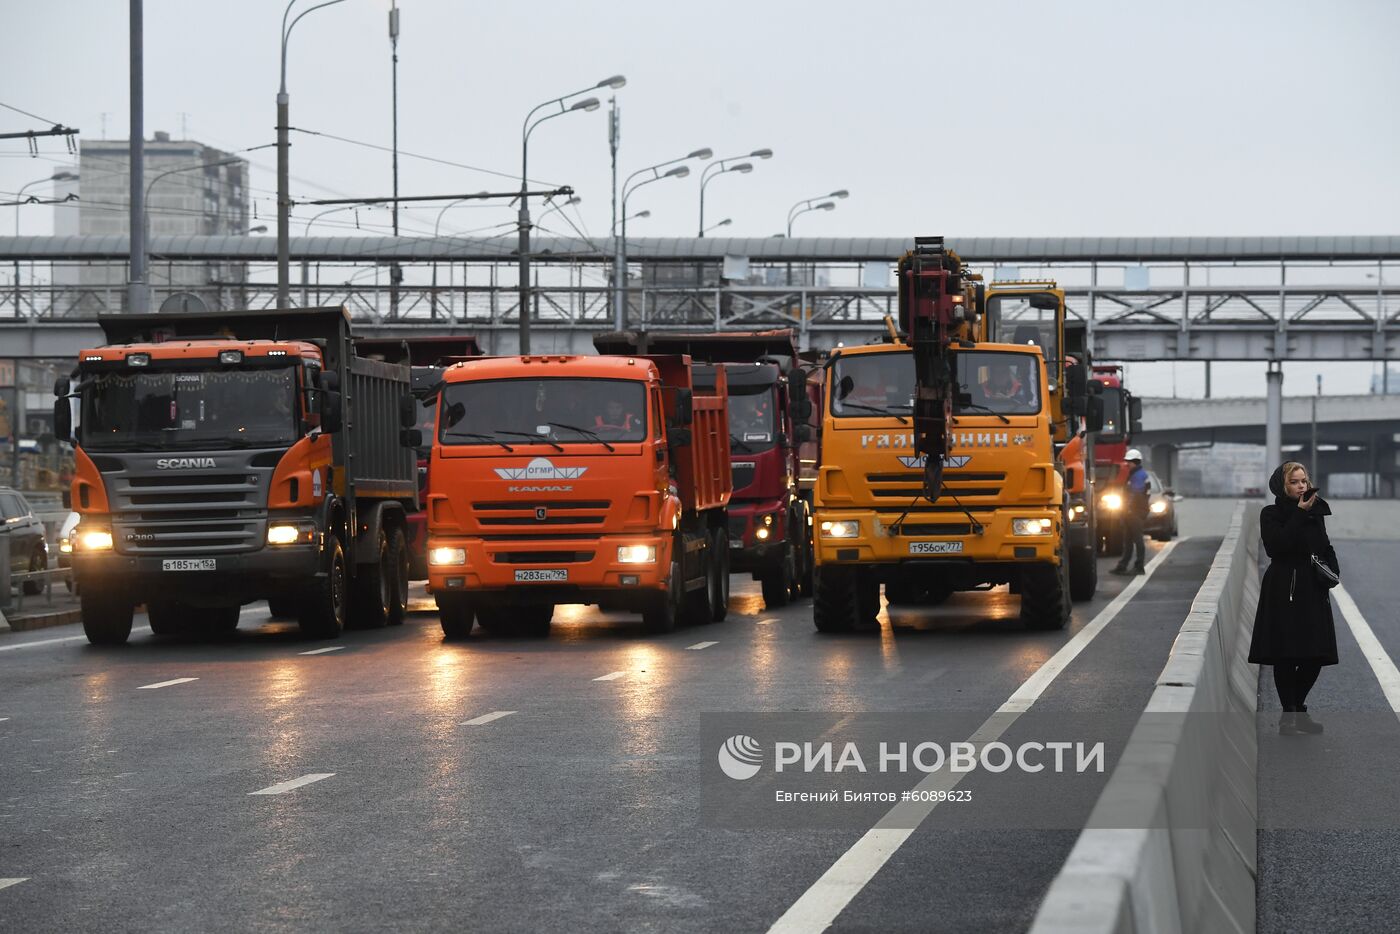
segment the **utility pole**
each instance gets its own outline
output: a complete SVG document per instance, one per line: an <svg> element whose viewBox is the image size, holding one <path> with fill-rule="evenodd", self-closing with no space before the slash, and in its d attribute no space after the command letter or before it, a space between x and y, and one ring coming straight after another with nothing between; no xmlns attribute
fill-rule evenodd
<svg viewBox="0 0 1400 934"><path fill-rule="evenodd" d="M129 55L130 61L129 92L129 163L129 273L127 303L127 312L140 313L148 311L144 202L143 49L143 0L129 0Z"/></svg>
<svg viewBox="0 0 1400 934"><path fill-rule="evenodd" d="M393 194L395 199L392 206L392 227L394 236L399 237L399 166L397 142L397 44L399 33L399 12L395 0L389 13L389 34L392 52L392 154ZM396 319L400 297L399 292L403 274L401 265L396 261L391 265L390 278L391 319Z"/></svg>
<svg viewBox="0 0 1400 934"><path fill-rule="evenodd" d="M620 269L619 261L621 254L619 246L618 213L618 154L620 143L620 112L614 95L610 100L609 129L609 142L611 157L611 191L612 225L610 229L614 246L613 276L614 324L615 330L621 330L623 291L623 284L620 277L625 275L625 271Z"/></svg>

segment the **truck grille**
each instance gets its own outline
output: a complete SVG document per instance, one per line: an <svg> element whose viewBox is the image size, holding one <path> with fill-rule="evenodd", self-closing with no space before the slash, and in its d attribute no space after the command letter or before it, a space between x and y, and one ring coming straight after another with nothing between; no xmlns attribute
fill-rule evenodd
<svg viewBox="0 0 1400 934"><path fill-rule="evenodd" d="M518 502L474 502L472 506L477 522L484 528L518 527L525 526L543 528L551 527L603 525L611 501L556 501ZM544 509L543 517L538 513Z"/></svg>
<svg viewBox="0 0 1400 934"><path fill-rule="evenodd" d="M582 563L590 561L596 556L594 551L518 551L495 552L492 557L495 563L506 564L549 564Z"/></svg>
<svg viewBox="0 0 1400 934"><path fill-rule="evenodd" d="M944 481L947 491L960 499L996 497L1001 495L1006 475L1001 472L973 472L950 470L944 473ZM913 499L923 495L923 473L874 473L865 475L872 497ZM950 496L939 497L940 502L953 503Z"/></svg>
<svg viewBox="0 0 1400 934"><path fill-rule="evenodd" d="M747 529L748 521L748 517L743 515L729 515L727 520L728 524L728 536L731 541L742 541Z"/></svg>
<svg viewBox="0 0 1400 934"><path fill-rule="evenodd" d="M747 487L753 483L756 471L755 464L732 464L731 468L732 478L732 487L735 492Z"/></svg>
<svg viewBox="0 0 1400 934"><path fill-rule="evenodd" d="M256 550L264 545L266 524L262 472L241 473L111 476L108 482L113 494L113 533L115 549L120 553L166 555L236 553Z"/></svg>
<svg viewBox="0 0 1400 934"><path fill-rule="evenodd" d="M969 523L939 524L919 524L903 523L898 526L899 534L908 537L940 536L955 537L970 535L972 530Z"/></svg>

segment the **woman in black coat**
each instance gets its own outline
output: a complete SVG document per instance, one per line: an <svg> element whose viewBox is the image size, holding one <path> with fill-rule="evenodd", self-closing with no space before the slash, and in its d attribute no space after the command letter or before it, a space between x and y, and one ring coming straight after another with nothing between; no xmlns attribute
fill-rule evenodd
<svg viewBox="0 0 1400 934"><path fill-rule="evenodd" d="M1288 462L1273 473L1268 485L1276 500L1260 512L1261 541L1271 561L1263 578L1248 661L1273 666L1275 683L1284 713L1279 728L1281 734L1320 733L1323 727L1308 716L1305 701L1323 666L1337 664L1338 658L1329 590L1321 581L1310 560L1315 554L1339 574L1337 558L1328 538L1324 518L1331 510L1316 492L1306 498L1302 495L1310 488L1306 470L1301 463Z"/></svg>

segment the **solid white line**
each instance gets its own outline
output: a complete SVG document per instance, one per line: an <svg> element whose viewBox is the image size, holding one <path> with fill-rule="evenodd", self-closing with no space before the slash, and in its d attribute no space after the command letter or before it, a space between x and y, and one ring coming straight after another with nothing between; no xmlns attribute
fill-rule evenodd
<svg viewBox="0 0 1400 934"><path fill-rule="evenodd" d="M757 621L757 625L769 624L773 623L778 622L778 618L765 618Z"/></svg>
<svg viewBox="0 0 1400 934"><path fill-rule="evenodd" d="M336 773L312 773L284 782L256 791L247 794L251 795L277 795L333 776Z"/></svg>
<svg viewBox="0 0 1400 934"><path fill-rule="evenodd" d="M195 681L200 679L194 677L186 677L140 686L136 689L157 689Z"/></svg>
<svg viewBox="0 0 1400 934"><path fill-rule="evenodd" d="M79 641L86 641L86 635L41 640L6 646L0 646L0 652L12 651L34 647ZM137 627L132 629L132 635L151 632L149 627Z"/></svg>
<svg viewBox="0 0 1400 934"><path fill-rule="evenodd" d="M0 878L0 890L28 880L29 877L24 877L20 878Z"/></svg>
<svg viewBox="0 0 1400 934"><path fill-rule="evenodd" d="M687 647L687 650L702 650L719 643L716 641L703 641Z"/></svg>
<svg viewBox="0 0 1400 934"><path fill-rule="evenodd" d="M307 656L323 654L342 650L346 648L346 646L331 646L312 650L298 653L298 654Z"/></svg>
<svg viewBox="0 0 1400 934"><path fill-rule="evenodd" d="M1400 715L1400 670L1385 650L1353 600L1343 586L1339 585L1332 591L1340 610L1360 648L1370 665L1392 710Z"/></svg>
<svg viewBox="0 0 1400 934"><path fill-rule="evenodd" d="M494 711L463 722L462 725L483 725L516 713L516 711Z"/></svg>
<svg viewBox="0 0 1400 934"><path fill-rule="evenodd" d="M896 805L840 857L769 929L770 934L821 931L828 927L911 835L936 805L933 801ZM1169 543L1146 565L1144 576L1134 577L1115 598L1029 678L968 739L979 745L994 741L1036 701L1057 676L1111 622L1147 581L1183 538ZM952 790L968 773L934 772L916 786L915 791Z"/></svg>
<svg viewBox="0 0 1400 934"><path fill-rule="evenodd" d="M625 671L615 671L593 679L595 681L609 681L618 679L624 677L626 673Z"/></svg>
<svg viewBox="0 0 1400 934"><path fill-rule="evenodd" d="M9 720L11 718L5 717L0 717L0 722L4 722Z"/></svg>

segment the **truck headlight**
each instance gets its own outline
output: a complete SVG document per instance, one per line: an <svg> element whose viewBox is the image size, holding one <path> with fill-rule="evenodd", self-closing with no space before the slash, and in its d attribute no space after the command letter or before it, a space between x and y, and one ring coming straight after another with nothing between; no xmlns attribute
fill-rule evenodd
<svg viewBox="0 0 1400 934"><path fill-rule="evenodd" d="M113 549L113 537L110 530L93 529L79 532L77 539L80 550L87 551L104 551Z"/></svg>
<svg viewBox="0 0 1400 934"><path fill-rule="evenodd" d="M656 562L656 549L654 545L629 545L627 546L619 546L617 552L617 562L623 564L650 564Z"/></svg>
<svg viewBox="0 0 1400 934"><path fill-rule="evenodd" d="M73 551L73 543L71 539L67 537L62 537L59 542L59 551L63 554L71 554Z"/></svg>
<svg viewBox="0 0 1400 934"><path fill-rule="evenodd" d="M436 547L429 550L428 557L429 564L435 566L458 566L466 564L466 552L464 548L456 547Z"/></svg>
<svg viewBox="0 0 1400 934"><path fill-rule="evenodd" d="M1108 493L1103 496L1101 500L1101 504L1105 508L1111 511L1117 511L1121 509L1123 504L1122 496L1117 493Z"/></svg>
<svg viewBox="0 0 1400 934"><path fill-rule="evenodd" d="M859 535L859 522L855 520L842 520L838 521L826 521L821 524L822 536L835 539L854 538Z"/></svg>
<svg viewBox="0 0 1400 934"><path fill-rule="evenodd" d="M314 541L315 528L312 524L278 523L269 525L266 537L266 543L270 546L282 546L300 543L309 543Z"/></svg>
<svg viewBox="0 0 1400 934"><path fill-rule="evenodd" d="M1085 511L1085 506L1082 504L1074 504L1071 511L1075 517L1083 515Z"/></svg>
<svg viewBox="0 0 1400 934"><path fill-rule="evenodd" d="M755 537L761 541L768 539L770 535L770 530L767 526L756 528Z"/></svg>
<svg viewBox="0 0 1400 934"><path fill-rule="evenodd" d="M1167 506L1166 502L1162 501L1158 501L1150 504L1149 510L1153 514L1159 515L1165 513Z"/></svg>
<svg viewBox="0 0 1400 934"><path fill-rule="evenodd" d="M242 351L236 350L224 350L219 353L218 358L220 364L229 365L239 364L243 362L243 355Z"/></svg>
<svg viewBox="0 0 1400 934"><path fill-rule="evenodd" d="M1046 518L1014 518L1012 525L1013 535L1019 536L1040 535L1047 534L1053 527L1053 520Z"/></svg>

